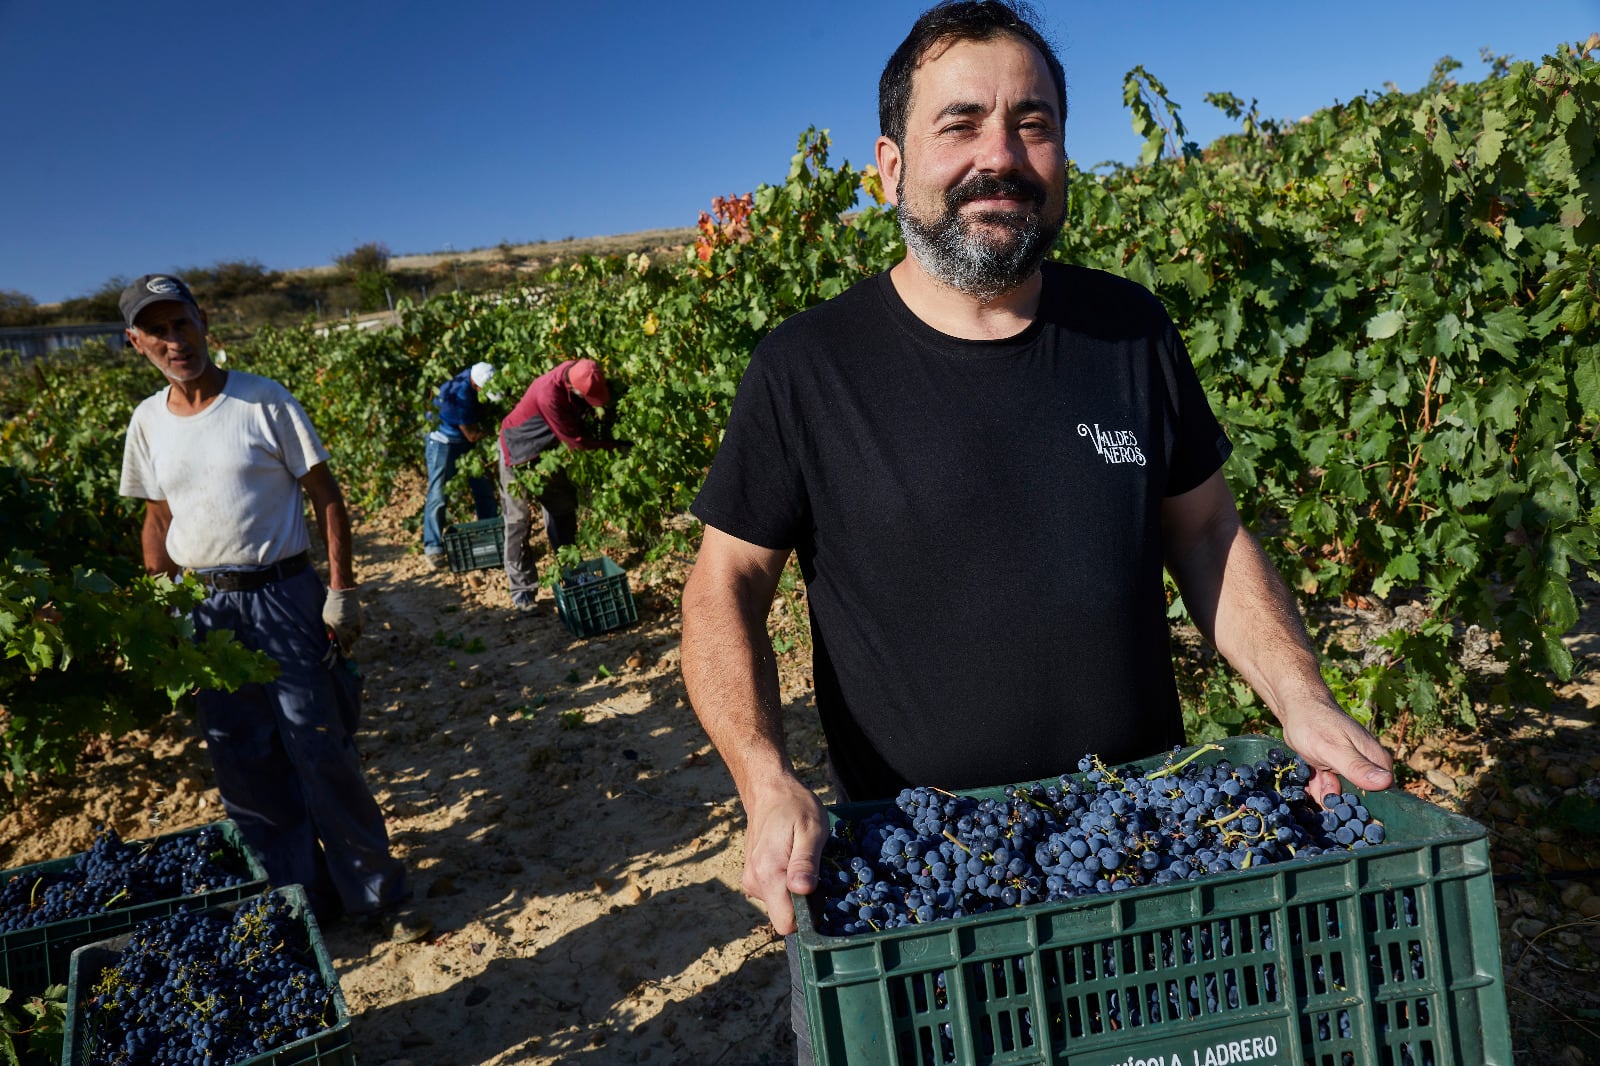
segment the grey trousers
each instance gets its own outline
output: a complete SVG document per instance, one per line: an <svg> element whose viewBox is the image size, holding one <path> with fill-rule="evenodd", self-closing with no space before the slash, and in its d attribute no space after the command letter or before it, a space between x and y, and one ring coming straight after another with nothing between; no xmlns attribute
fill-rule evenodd
<svg viewBox="0 0 1600 1066"><path fill-rule="evenodd" d="M536 593L538 580L529 542L532 529L532 508L523 488L516 483L512 469L506 463L503 451L497 448L501 505L504 516L504 565L511 595ZM578 492L564 470L557 470L547 480L543 489L537 496L548 541L553 550L576 540Z"/></svg>

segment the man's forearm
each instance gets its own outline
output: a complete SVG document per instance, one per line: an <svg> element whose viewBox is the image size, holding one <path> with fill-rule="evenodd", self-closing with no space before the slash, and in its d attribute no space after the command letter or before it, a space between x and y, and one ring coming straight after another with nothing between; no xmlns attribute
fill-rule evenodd
<svg viewBox="0 0 1600 1066"><path fill-rule="evenodd" d="M1254 537L1241 525L1228 545L1222 566L1216 571L1220 579L1210 637L1218 650L1262 698L1280 722L1286 721L1286 713L1299 701L1310 700L1332 706L1337 706L1321 675L1318 659L1310 644L1304 620L1286 585Z"/></svg>
<svg viewBox="0 0 1600 1066"><path fill-rule="evenodd" d="M145 518L141 531L141 547L145 571L152 576L162 574L175 579L180 570L168 553L166 547L166 538L170 522L170 513L148 501Z"/></svg>
<svg viewBox="0 0 1600 1066"><path fill-rule="evenodd" d="M321 522L328 549L328 559L331 587L338 589L356 588L356 583L353 574L353 542L348 514L341 495L337 494L321 508Z"/></svg>
<svg viewBox="0 0 1600 1066"><path fill-rule="evenodd" d="M1293 708L1307 700L1330 707L1337 707L1321 677L1319 662L1309 643L1304 621L1285 584L1251 533L1244 526L1220 473L1188 493L1168 500L1163 509L1163 532L1167 566L1176 581L1191 619L1199 630L1255 690L1282 723Z"/></svg>
<svg viewBox="0 0 1600 1066"><path fill-rule="evenodd" d="M785 749L776 662L764 624L787 553L739 541L708 527L696 565L685 588L683 606L682 672L695 712L728 767L746 813L745 862L740 884L746 895L765 909L776 932L785 936L796 928L791 896L815 891L828 819L816 795L799 779Z"/></svg>
<svg viewBox="0 0 1600 1066"><path fill-rule="evenodd" d="M317 464L300 481L310 501L313 514L327 547L330 586L335 589L352 589L357 586L353 576L353 541L348 513L339 484L324 464Z"/></svg>
<svg viewBox="0 0 1600 1066"><path fill-rule="evenodd" d="M685 590L681 649L683 678L692 706L709 738L723 758L743 798L775 776L792 776L794 770L785 750L776 661L764 625L764 616L758 621L749 617L756 610L729 597L719 597L692 584Z"/></svg>
<svg viewBox="0 0 1600 1066"><path fill-rule="evenodd" d="M1254 537L1244 527L1220 473L1201 486L1166 502L1163 512L1163 533L1167 564L1179 586L1192 619L1202 633L1255 690L1283 726L1284 740L1311 766L1313 796L1339 791L1341 776L1364 788L1383 789L1393 784L1392 758L1375 738L1340 707L1321 676L1320 663L1311 646L1302 617L1288 589Z"/></svg>

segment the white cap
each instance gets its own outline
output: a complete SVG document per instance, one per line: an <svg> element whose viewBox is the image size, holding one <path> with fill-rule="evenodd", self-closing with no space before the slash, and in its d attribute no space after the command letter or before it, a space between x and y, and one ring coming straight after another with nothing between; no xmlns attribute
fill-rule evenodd
<svg viewBox="0 0 1600 1066"><path fill-rule="evenodd" d="M472 366L470 373L472 383L480 388L486 384L496 372L492 364L485 362L479 362Z"/></svg>

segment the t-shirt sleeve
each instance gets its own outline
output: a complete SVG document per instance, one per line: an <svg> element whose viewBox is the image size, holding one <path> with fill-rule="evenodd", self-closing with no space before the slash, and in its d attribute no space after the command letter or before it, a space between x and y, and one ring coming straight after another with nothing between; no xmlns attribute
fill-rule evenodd
<svg viewBox="0 0 1600 1066"><path fill-rule="evenodd" d="M329 459L329 455L304 409L292 395L285 392L282 402L272 405L271 410L274 429L282 448L284 465L297 480L303 477L312 467Z"/></svg>
<svg viewBox="0 0 1600 1066"><path fill-rule="evenodd" d="M789 399L792 393L781 371L783 360L763 352L770 339L757 348L737 390L726 431L706 479L690 511L704 523L736 538L775 550L793 549L800 543L807 512L800 444L803 432Z"/></svg>
<svg viewBox="0 0 1600 1066"><path fill-rule="evenodd" d="M165 493L160 489L140 411L137 408L129 426L125 443L119 491L120 496L149 500L165 500Z"/></svg>
<svg viewBox="0 0 1600 1066"><path fill-rule="evenodd" d="M1232 452L1233 446L1214 414L1182 339L1169 322L1166 336L1160 347L1169 407L1168 416L1174 428L1166 495L1176 496L1196 488L1220 469Z"/></svg>
<svg viewBox="0 0 1600 1066"><path fill-rule="evenodd" d="M452 379L441 387L436 403L441 421L452 429L464 425L471 425L478 418L476 392L469 381L458 377Z"/></svg>

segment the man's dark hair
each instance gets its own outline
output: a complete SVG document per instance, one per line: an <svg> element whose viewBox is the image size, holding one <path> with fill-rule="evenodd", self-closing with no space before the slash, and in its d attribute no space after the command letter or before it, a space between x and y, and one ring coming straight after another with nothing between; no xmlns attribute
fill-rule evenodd
<svg viewBox="0 0 1600 1066"><path fill-rule="evenodd" d="M1032 46L1043 57L1057 91L1061 114L1057 117L1064 122L1066 110L1065 80L1063 67L1037 26L1038 18L1029 5L1021 0L945 0L922 14L889 60L880 76L879 101L880 132L903 150L914 70L935 47L963 41L987 41L1003 36L1013 36Z"/></svg>

